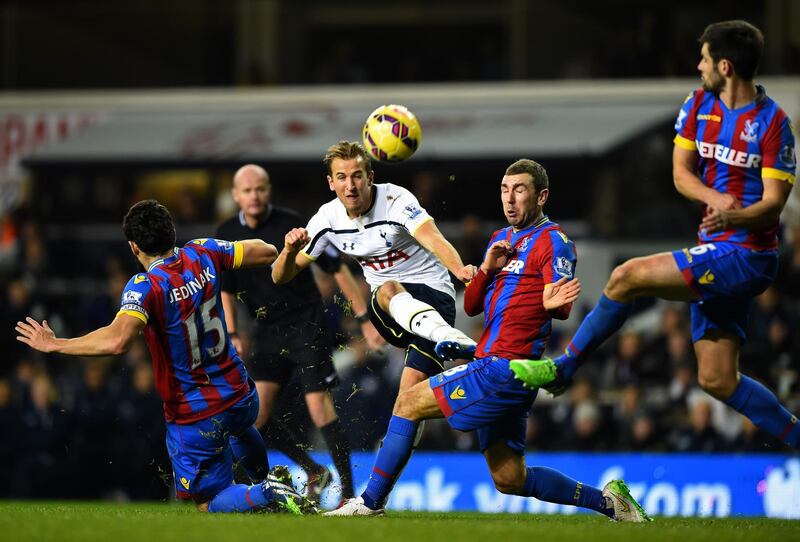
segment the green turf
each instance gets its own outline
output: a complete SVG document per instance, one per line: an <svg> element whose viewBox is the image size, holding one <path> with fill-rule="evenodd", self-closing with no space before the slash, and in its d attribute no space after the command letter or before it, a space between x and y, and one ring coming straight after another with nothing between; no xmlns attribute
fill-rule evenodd
<svg viewBox="0 0 800 542"><path fill-rule="evenodd" d="M635 540L639 542L673 541L686 542L700 540L731 542L741 540L798 540L800 522L762 519L694 519L660 518L650 524L615 524L599 516L498 515L471 513L391 513L385 518L350 518L296 517L281 515L203 515L190 506L175 504L145 504L22 502L0 502L0 540L17 542L34 541L104 541L121 542L131 540L152 542L167 540L179 542L270 541L306 540L316 542L336 540L375 542L463 542L469 540L496 542L589 541L593 542Z"/></svg>

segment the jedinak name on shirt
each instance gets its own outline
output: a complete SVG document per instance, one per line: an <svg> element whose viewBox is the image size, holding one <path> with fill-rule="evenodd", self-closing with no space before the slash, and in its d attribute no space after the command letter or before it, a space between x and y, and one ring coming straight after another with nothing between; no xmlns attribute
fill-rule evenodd
<svg viewBox="0 0 800 542"><path fill-rule="evenodd" d="M174 288L169 291L169 303L175 303L179 301L190 297L199 291L201 291L207 283L216 278L216 277L211 271L209 266L202 270L202 271L198 277L180 287Z"/></svg>

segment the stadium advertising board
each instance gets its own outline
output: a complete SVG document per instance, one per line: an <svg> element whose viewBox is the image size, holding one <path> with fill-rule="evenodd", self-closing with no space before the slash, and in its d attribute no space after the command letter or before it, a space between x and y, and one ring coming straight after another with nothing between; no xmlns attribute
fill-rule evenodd
<svg viewBox="0 0 800 542"><path fill-rule="evenodd" d="M559 470L578 480L600 487L611 479L625 478L633 495L651 514L669 516L700 516L704 517L759 516L800 519L800 458L781 455L607 454L541 453L528 455L527 464L548 466ZM386 508L398 510L443 511L477 511L491 513L527 513L568 514L581 513L576 507L545 503L534 499L501 494L495 491L482 455L469 453L441 453L430 452L414 454L392 494ZM361 452L353 454L354 478L359 492L363 490L375 455ZM323 504L327 507L335 506L339 498L338 492L332 490L323 495ZM272 464L289 462L277 452L269 455ZM317 455L317 461L328 461L325 455ZM293 474L302 478L302 471L295 469Z"/></svg>

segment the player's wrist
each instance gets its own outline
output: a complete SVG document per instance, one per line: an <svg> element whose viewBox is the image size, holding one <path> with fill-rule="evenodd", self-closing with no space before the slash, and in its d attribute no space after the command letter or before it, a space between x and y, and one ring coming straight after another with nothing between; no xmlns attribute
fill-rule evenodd
<svg viewBox="0 0 800 542"><path fill-rule="evenodd" d="M365 311L364 312L356 315L354 315L355 320L361 324L365 324L369 322L370 322L369 312Z"/></svg>

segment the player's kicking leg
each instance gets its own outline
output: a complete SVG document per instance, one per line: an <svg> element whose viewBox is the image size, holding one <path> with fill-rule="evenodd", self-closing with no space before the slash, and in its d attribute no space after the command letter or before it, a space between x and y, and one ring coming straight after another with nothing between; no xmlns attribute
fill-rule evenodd
<svg viewBox="0 0 800 542"><path fill-rule="evenodd" d="M443 359L471 359L474 355L476 342L459 330L450 325L432 305L414 297L398 281L388 281L377 289L376 294L373 298L377 300L381 310L391 315L395 322L408 332L436 343L436 354Z"/></svg>
<svg viewBox="0 0 800 542"><path fill-rule="evenodd" d="M526 467L524 455L524 425L517 423L521 419L517 417L502 419L488 427L479 429L479 440L484 443L487 438L504 438L489 447L483 452L496 488L501 493L537 498L542 501L585 508L596 511L615 521L630 522L644 522L652 520L640 505L631 495L624 481L617 480L610 482L601 490L574 480L556 470L543 466ZM512 443L518 449L513 449L508 443Z"/></svg>
<svg viewBox="0 0 800 542"><path fill-rule="evenodd" d="M597 304L582 322L564 354L552 360L512 360L510 366L516 377L532 388L544 388L556 395L563 392L570 383L575 372L603 342L620 329L630 314L632 303L638 297L651 296L680 301L693 301L699 298L698 293L688 285L673 253L668 252L630 260L615 268Z"/></svg>
<svg viewBox="0 0 800 542"><path fill-rule="evenodd" d="M348 500L339 508L324 514L328 516L384 516L384 505L395 483L410 458L415 445L419 426L423 420L443 416L428 380L425 380L400 393L395 404L392 417L381 447L378 453L366 488L361 496ZM404 374L408 382L414 375L410 373L406 375L406 371L420 372L406 367Z"/></svg>

